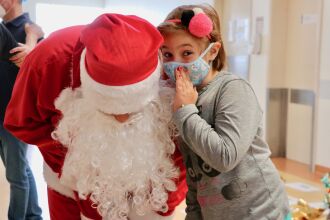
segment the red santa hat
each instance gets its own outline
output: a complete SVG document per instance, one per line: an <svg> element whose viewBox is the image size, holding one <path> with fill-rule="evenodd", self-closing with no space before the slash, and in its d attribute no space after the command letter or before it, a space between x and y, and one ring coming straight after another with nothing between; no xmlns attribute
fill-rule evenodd
<svg viewBox="0 0 330 220"><path fill-rule="evenodd" d="M128 16L117 14L103 14L90 24L83 29L80 40L86 46L81 56L80 71L82 91L89 95L93 99L94 103L107 113L114 114L121 114L135 112L139 110L158 95L158 91L160 72L158 54L158 50L163 41L162 36L154 26L145 20L136 16Z"/></svg>

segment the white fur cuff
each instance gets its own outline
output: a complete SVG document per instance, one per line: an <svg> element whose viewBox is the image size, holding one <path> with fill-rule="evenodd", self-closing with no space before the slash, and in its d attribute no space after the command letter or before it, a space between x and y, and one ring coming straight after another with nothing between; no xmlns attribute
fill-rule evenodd
<svg viewBox="0 0 330 220"><path fill-rule="evenodd" d="M60 183L60 179L58 178L58 174L54 172L53 171L44 161L43 166L44 170L43 168L44 177L48 186L49 187L62 195L75 199L73 191L69 188L65 186Z"/></svg>

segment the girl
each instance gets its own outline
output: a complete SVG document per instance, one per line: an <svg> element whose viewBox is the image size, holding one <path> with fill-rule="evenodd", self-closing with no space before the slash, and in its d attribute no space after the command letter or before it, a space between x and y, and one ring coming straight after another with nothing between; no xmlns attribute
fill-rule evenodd
<svg viewBox="0 0 330 220"><path fill-rule="evenodd" d="M270 151L268 146L262 138L262 113L254 92L249 83L223 70L225 62L225 52L222 41L220 29L219 18L215 10L210 5L187 5L175 8L158 28L164 38L164 43L161 48L164 71L171 81L176 82L176 94L173 106L174 120L182 138L181 149L187 169L187 181L189 189L186 198L187 206L186 210L187 214L186 220L240 220L244 219L259 220L263 219L282 220L289 217L289 210L286 192L277 171L270 159Z"/></svg>

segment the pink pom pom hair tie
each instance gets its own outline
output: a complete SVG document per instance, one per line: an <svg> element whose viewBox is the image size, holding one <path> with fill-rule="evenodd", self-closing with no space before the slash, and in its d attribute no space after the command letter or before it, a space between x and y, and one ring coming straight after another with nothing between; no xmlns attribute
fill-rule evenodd
<svg viewBox="0 0 330 220"><path fill-rule="evenodd" d="M192 10L187 10L183 11L181 18L182 19L175 19L167 20L166 22L180 23L187 28L192 35L200 38L205 37L211 38L210 35L213 29L213 25L211 20L204 12L201 8L195 8Z"/></svg>

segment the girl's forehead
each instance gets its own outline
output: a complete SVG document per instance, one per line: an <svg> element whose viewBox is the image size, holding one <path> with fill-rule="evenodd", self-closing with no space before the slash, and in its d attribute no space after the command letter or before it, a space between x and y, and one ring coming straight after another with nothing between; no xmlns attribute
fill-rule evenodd
<svg viewBox="0 0 330 220"><path fill-rule="evenodd" d="M174 49L179 47L186 46L190 46L195 48L198 49L202 46L202 44L201 40L197 39L187 32L183 30L178 30L174 31L168 32L167 33L163 35L164 39L164 42L163 47L166 47Z"/></svg>

